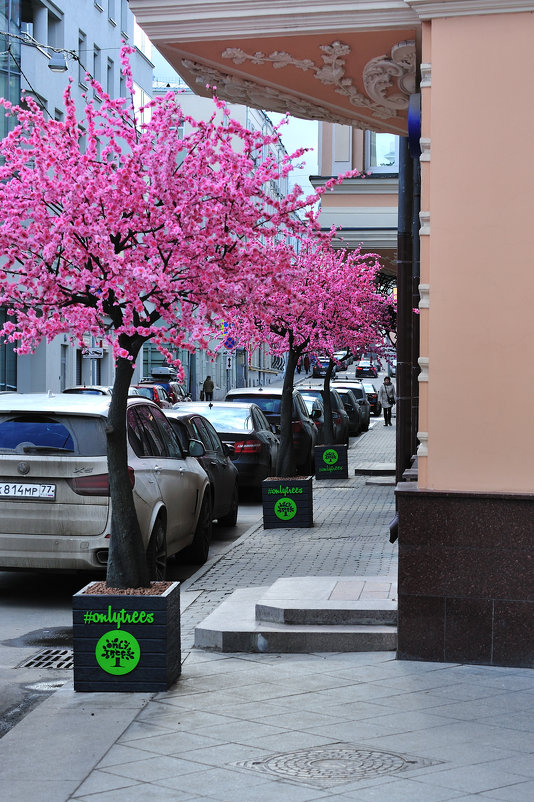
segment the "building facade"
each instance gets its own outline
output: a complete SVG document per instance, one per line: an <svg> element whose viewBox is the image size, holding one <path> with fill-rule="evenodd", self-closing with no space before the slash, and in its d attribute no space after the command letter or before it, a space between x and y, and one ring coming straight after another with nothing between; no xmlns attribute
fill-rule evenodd
<svg viewBox="0 0 534 802"><path fill-rule="evenodd" d="M530 233L534 207L534 168L517 142L533 127L531 80L534 64L534 1L530 0L296 0L231 0L217 4L195 0L131 0L132 9L155 45L200 95L208 84L216 84L222 97L262 108L401 137L398 238L399 304L399 338L411 333L398 356L399 422L400 433L412 427L413 370L418 370L419 404L417 412L417 481L397 484L399 520L399 657L525 666L534 666L534 603L532 521L534 513L534 463L529 408L514 416L482 391L496 377L501 386L516 388L518 398L534 396L534 371L531 350L533 276ZM415 234L413 224L417 174L421 176L420 207ZM413 311L415 297L420 296L416 326Z"/></svg>

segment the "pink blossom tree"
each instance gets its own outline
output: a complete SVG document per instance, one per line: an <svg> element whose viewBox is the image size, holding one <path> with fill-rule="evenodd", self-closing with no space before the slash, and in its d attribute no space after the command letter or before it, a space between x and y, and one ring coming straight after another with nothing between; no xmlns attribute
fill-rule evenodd
<svg viewBox="0 0 534 802"><path fill-rule="evenodd" d="M150 577L127 470L126 406L129 384L142 345L151 340L171 364L182 370L174 355L176 348L208 347L213 331L239 306L243 317L272 293L279 293L280 276L268 250L275 238L304 230L304 224L295 213L302 210L308 225L313 225L315 197L303 198L298 187L284 199L273 198L267 188L293 169L290 156L278 164L271 158L262 159L262 151L279 137L252 133L230 118L225 106L217 100L213 118L206 122L186 117L172 94L149 103L150 121L141 124L130 99L110 98L95 81L91 83L99 103L88 102L79 121L69 87L65 93L65 121L46 120L30 96L22 107L0 100L7 114L16 116L18 125L0 144L0 302L7 310L8 319L0 333L21 354L31 353L40 342L64 333L81 345L88 334L110 343L117 363L107 429L107 444L112 516L107 585L120 588L148 586ZM120 56L130 95L134 94L127 47ZM224 114L224 123L215 123L215 112Z"/></svg>
<svg viewBox="0 0 534 802"><path fill-rule="evenodd" d="M342 344L355 354L380 340L390 311L390 301L376 289L376 282L380 267L377 254L364 254L360 248L353 251L333 248L328 240L319 242L315 236L303 239L298 253L287 243L279 243L270 250L278 271L285 276L287 285L271 292L260 317L239 323L245 338L249 336L250 341L269 341L273 353L286 355L286 367L282 394L280 444L277 472L279 476L293 475L295 470L292 435L292 397L295 370L299 359L306 353L329 356L331 362L324 389L329 390L329 379L335 362L333 355ZM333 438L330 396L328 391L325 395L325 419L326 437ZM305 467L308 471L312 469L311 464Z"/></svg>

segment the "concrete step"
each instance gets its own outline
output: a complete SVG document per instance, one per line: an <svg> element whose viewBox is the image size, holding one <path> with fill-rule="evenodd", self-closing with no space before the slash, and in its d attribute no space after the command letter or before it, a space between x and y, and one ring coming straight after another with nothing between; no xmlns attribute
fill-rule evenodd
<svg viewBox="0 0 534 802"><path fill-rule="evenodd" d="M360 462L354 467L354 475L386 476L395 475L396 471L396 467L394 463L368 462Z"/></svg>
<svg viewBox="0 0 534 802"><path fill-rule="evenodd" d="M392 618L396 608L396 583L388 578L307 577L287 580L280 580L271 587L257 587L237 590L199 625L195 629L195 647L223 652L274 653L347 652L396 650L397 631ZM257 611L262 616L287 616L301 620L297 623L288 623L258 618ZM354 621L357 617L370 623L339 623L339 616L346 621L348 616ZM381 593L383 598L364 598L373 592ZM390 585L390 590L379 590L379 583ZM287 598L299 590L302 596L298 598ZM308 623L323 617L326 623ZM391 623L382 624L379 618L387 618ZM318 592L329 599L317 599ZM357 600L359 607L352 607Z"/></svg>
<svg viewBox="0 0 534 802"><path fill-rule="evenodd" d="M395 626L397 621L396 582L386 577L299 577L278 579L256 604L256 619L260 621L296 625L382 625Z"/></svg>

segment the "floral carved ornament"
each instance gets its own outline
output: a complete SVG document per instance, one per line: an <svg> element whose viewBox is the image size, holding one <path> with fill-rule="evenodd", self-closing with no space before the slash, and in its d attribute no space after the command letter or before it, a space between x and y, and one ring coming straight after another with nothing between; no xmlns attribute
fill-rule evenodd
<svg viewBox="0 0 534 802"><path fill-rule="evenodd" d="M239 48L227 48L222 54L222 58L231 59L236 66L247 62L257 65L271 63L274 69L280 69L291 66L304 71L314 72L314 78L326 86L334 86L336 93L347 97L352 105L369 109L374 116L380 119L386 119L397 116L397 111L408 108L409 96L414 91L415 83L416 58L414 41L406 41L398 43L392 47L390 55L382 55L367 62L363 71L363 81L366 94L362 93L353 83L352 79L346 76L346 58L351 52L350 46L339 41L335 41L331 44L322 46L322 65L317 65L312 59L298 59L283 51L274 51L268 55L260 51L249 55ZM395 79L399 92L393 95L390 91Z"/></svg>

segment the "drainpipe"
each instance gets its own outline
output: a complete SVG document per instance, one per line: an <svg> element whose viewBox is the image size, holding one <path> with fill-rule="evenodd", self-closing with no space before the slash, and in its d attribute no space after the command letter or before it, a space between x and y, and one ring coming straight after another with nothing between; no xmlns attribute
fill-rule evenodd
<svg viewBox="0 0 534 802"><path fill-rule="evenodd" d="M410 464L413 451L412 440L412 407L411 392L412 386L413 300L412 236L413 210L413 163L409 151L408 138L402 136L399 140L399 177L397 291L397 361L396 394L397 398L396 411L396 483L402 481L403 472Z"/></svg>

